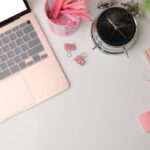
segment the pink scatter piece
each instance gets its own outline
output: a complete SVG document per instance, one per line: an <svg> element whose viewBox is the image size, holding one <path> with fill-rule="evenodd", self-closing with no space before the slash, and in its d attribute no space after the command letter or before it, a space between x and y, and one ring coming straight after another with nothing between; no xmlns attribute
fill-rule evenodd
<svg viewBox="0 0 150 150"><path fill-rule="evenodd" d="M145 50L144 53L147 60L150 65L150 48L149 48Z"/></svg>
<svg viewBox="0 0 150 150"><path fill-rule="evenodd" d="M139 121L141 125L145 132L150 132L150 111L146 111L148 112L145 112L139 115L138 118Z"/></svg>

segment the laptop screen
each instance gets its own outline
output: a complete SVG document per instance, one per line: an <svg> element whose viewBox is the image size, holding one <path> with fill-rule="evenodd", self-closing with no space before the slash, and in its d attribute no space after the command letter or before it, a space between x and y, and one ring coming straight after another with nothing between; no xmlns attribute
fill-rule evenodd
<svg viewBox="0 0 150 150"><path fill-rule="evenodd" d="M21 13L27 10L27 8L24 1L22 0L3 0L2 4L0 6L0 22L2 22L8 19Z"/></svg>

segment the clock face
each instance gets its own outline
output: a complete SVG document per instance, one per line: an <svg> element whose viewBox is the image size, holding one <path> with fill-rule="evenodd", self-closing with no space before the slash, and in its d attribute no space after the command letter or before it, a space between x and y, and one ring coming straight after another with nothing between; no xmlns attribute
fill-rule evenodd
<svg viewBox="0 0 150 150"><path fill-rule="evenodd" d="M122 46L126 44L131 41L134 36L136 32L136 24L134 19L131 14L124 9L120 7L112 7L102 12L102 13L99 17L97 21L97 23L96 27L99 35L104 42L112 46Z"/></svg>

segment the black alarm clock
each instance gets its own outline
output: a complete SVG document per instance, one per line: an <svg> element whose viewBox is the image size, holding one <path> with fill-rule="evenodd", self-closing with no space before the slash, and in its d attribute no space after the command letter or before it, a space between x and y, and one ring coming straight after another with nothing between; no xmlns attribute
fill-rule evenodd
<svg viewBox="0 0 150 150"><path fill-rule="evenodd" d="M103 9L93 22L91 32L92 38L96 46L94 47L97 47L102 51L108 54L118 54L125 53L128 57L128 51L132 46L134 44L137 37L137 23L136 16L139 16L138 5L137 3L129 2L131 3L121 4L117 3L117 2L113 0L106 3L102 3L97 7L101 9ZM134 4L134 8L133 5L133 4Z"/></svg>

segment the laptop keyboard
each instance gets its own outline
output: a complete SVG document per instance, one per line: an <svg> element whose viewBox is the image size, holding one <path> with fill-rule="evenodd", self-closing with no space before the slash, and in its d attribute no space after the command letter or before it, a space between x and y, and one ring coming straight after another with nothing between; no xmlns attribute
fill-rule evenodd
<svg viewBox="0 0 150 150"><path fill-rule="evenodd" d="M44 52L44 48L31 22L32 21L27 21L9 30L4 33L0 34L0 80L1 80L24 69L30 67L30 66L47 58L49 56L45 53Z"/></svg>

